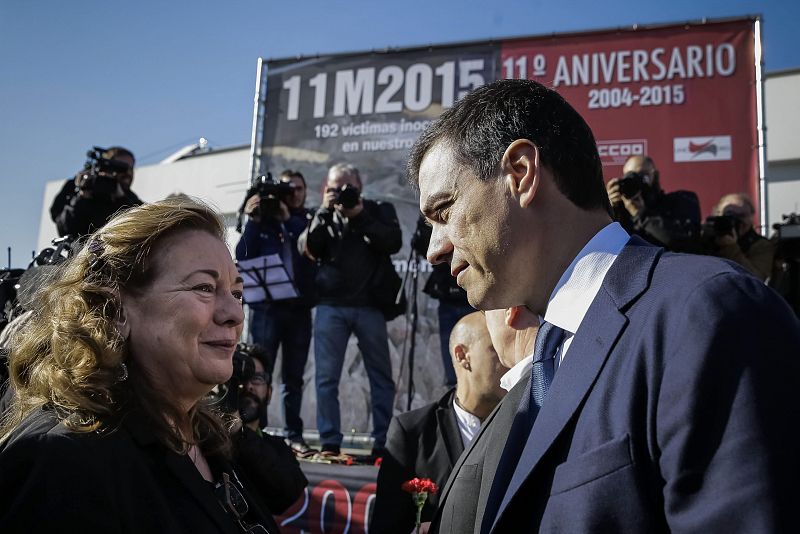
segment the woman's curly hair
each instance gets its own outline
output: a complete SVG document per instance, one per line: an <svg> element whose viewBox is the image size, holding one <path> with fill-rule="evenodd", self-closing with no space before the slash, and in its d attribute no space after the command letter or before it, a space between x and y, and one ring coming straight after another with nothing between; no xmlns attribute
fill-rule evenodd
<svg viewBox="0 0 800 534"><path fill-rule="evenodd" d="M32 412L45 406L54 410L62 421L72 429L85 432L109 429L134 408L150 420L158 440L176 452L183 452L197 442L208 452L227 452L229 442L224 421L208 406L199 402L188 414L180 412L165 392L157 391L145 371L129 358L126 343L119 331L121 292L139 294L147 288L157 274L152 253L163 239L181 232L195 230L205 231L224 241L225 227L219 215L202 202L187 198L174 198L132 208L119 214L87 239L77 254L63 265L57 278L38 293L33 314L12 340L9 364L14 399L0 426L0 443ZM123 379L123 362L127 367L128 379ZM192 428L192 435L181 432L181 428Z"/></svg>

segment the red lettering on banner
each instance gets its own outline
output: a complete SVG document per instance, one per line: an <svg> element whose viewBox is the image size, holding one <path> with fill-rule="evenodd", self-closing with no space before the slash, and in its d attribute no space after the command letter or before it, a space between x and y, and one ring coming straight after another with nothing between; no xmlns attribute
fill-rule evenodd
<svg viewBox="0 0 800 534"><path fill-rule="evenodd" d="M302 496L293 504L278 518L282 534L302 534L305 532L303 518L309 503L309 493L308 488L305 488Z"/></svg>
<svg viewBox="0 0 800 534"><path fill-rule="evenodd" d="M314 534L343 534L349 531L351 522L352 510L349 492L339 481L329 479L320 481L312 490L308 512L308 521L310 532ZM333 514L327 513L329 499L333 499Z"/></svg>
<svg viewBox="0 0 800 534"><path fill-rule="evenodd" d="M371 514L371 510L374 504L376 489L376 483L367 483L359 489L354 499L352 516L353 534L366 534L367 530L365 527L368 523Z"/></svg>

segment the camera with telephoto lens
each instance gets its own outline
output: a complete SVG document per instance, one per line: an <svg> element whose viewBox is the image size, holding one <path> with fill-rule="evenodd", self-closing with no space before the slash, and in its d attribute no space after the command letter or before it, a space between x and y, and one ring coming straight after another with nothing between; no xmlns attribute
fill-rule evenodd
<svg viewBox="0 0 800 534"><path fill-rule="evenodd" d="M617 182L619 189L621 195L626 198L632 198L641 192L645 183L645 174L633 171L629 171Z"/></svg>
<svg viewBox="0 0 800 534"><path fill-rule="evenodd" d="M701 228L701 234L704 239L711 239L727 235L736 235L735 232L738 233L740 225L739 219L730 215L721 215L717 216L711 216L707 217Z"/></svg>
<svg viewBox="0 0 800 534"><path fill-rule="evenodd" d="M95 198L110 199L119 186L119 177L130 174L131 166L125 162L116 160L103 156L107 149L95 146L87 152L87 159L83 170L79 173L81 177L79 189L90 191Z"/></svg>
<svg viewBox="0 0 800 534"><path fill-rule="evenodd" d="M293 195L295 187L292 183L273 178L270 172L256 178L246 196L248 198L255 194L259 194L260 200L258 211L253 211L253 215L277 216L280 212L280 201L286 203L288 198Z"/></svg>
<svg viewBox="0 0 800 534"><path fill-rule="evenodd" d="M335 190L335 203L340 205L345 209L351 209L357 206L360 200L361 194L358 188L350 184L345 184Z"/></svg>

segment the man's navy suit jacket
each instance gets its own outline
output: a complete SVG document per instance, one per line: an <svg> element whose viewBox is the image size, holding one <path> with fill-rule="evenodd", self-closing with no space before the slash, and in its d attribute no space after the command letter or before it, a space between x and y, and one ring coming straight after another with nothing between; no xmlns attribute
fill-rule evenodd
<svg viewBox="0 0 800 534"><path fill-rule="evenodd" d="M800 450L798 439L800 380L800 324L780 297L761 282L727 261L706 257L672 254L632 237L613 264L572 341L533 426L510 483L500 490L504 496L494 520L484 518L481 532L800 532Z"/></svg>

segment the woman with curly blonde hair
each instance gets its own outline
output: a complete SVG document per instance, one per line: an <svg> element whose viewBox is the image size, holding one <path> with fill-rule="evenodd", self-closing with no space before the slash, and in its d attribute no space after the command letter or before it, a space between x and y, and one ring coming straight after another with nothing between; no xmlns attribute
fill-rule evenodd
<svg viewBox="0 0 800 534"><path fill-rule="evenodd" d="M89 238L75 257L66 263L59 278L40 293L36 310L14 339L9 360L14 399L0 426L0 524L5 532L44 532L52 529L70 532L251 532L278 531L270 515L258 505L243 474L230 463L230 440L226 422L203 401L213 386L228 380L232 372L232 357L243 326L242 282L224 241L224 227L217 213L193 199L171 199L130 209L118 215Z"/></svg>

